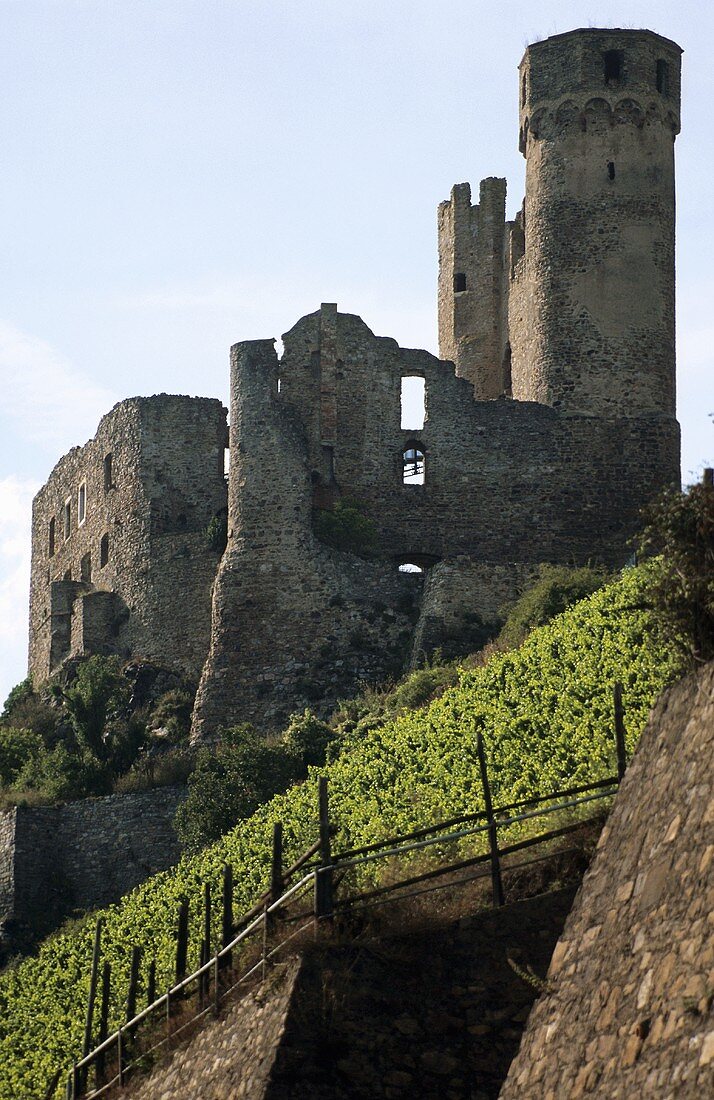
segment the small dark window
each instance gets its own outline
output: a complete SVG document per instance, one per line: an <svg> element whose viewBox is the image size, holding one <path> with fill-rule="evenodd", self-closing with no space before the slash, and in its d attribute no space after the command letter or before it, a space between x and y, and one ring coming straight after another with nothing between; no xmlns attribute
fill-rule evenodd
<svg viewBox="0 0 714 1100"><path fill-rule="evenodd" d="M48 546L48 551L49 557L54 556L55 552L56 528L56 522L54 516L50 521L49 525Z"/></svg>
<svg viewBox="0 0 714 1100"><path fill-rule="evenodd" d="M454 292L457 293L462 292L466 290L466 273L455 273L454 278Z"/></svg>
<svg viewBox="0 0 714 1100"><path fill-rule="evenodd" d="M622 54L616 50L611 50L604 53L604 76L606 84L614 83L620 81L622 76Z"/></svg>
<svg viewBox="0 0 714 1100"><path fill-rule="evenodd" d="M403 471L403 483L406 485L419 485L424 484L425 476L425 457L423 452L414 445L408 447L404 450L402 455Z"/></svg>
<svg viewBox="0 0 714 1100"><path fill-rule="evenodd" d="M63 528L65 541L71 536L71 498L68 498L65 503L63 517Z"/></svg>
<svg viewBox="0 0 714 1100"><path fill-rule="evenodd" d="M109 558L109 537L108 533L105 533L100 540L100 567L103 567L107 565Z"/></svg>
<svg viewBox="0 0 714 1100"><path fill-rule="evenodd" d="M104 458L103 465L104 491L106 492L113 488L113 483L112 454L108 453Z"/></svg>
<svg viewBox="0 0 714 1100"><path fill-rule="evenodd" d="M615 179L615 166L614 162L608 162L607 167L608 177L611 181Z"/></svg>
<svg viewBox="0 0 714 1100"><path fill-rule="evenodd" d="M525 105L527 97L527 78L525 73L522 78L521 93L521 106Z"/></svg>
<svg viewBox="0 0 714 1100"><path fill-rule="evenodd" d="M512 397L512 355L510 343L506 347L503 359L503 391L506 396Z"/></svg>
<svg viewBox="0 0 714 1100"><path fill-rule="evenodd" d="M669 67L667 61L659 59L656 64L656 83L657 91L663 95L668 95L669 91Z"/></svg>
<svg viewBox="0 0 714 1100"><path fill-rule="evenodd" d="M80 567L80 579L84 582L91 582L92 573L91 560L91 555L88 553L81 558Z"/></svg>

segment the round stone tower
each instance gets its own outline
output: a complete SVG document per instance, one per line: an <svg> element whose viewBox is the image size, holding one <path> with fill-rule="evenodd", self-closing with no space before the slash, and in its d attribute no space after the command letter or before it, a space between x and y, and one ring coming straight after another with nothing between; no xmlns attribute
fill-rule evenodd
<svg viewBox="0 0 714 1100"><path fill-rule="evenodd" d="M545 403L568 412L609 417L675 415L674 251L674 139L679 130L681 48L651 31L580 29L530 45L520 65L520 147L526 158L525 255L515 268L511 296L512 371L513 397Z"/></svg>

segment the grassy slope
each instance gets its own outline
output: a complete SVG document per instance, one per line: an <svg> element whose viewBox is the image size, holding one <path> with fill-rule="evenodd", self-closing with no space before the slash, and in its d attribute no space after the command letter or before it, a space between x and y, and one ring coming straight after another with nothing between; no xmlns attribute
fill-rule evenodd
<svg viewBox="0 0 714 1100"><path fill-rule="evenodd" d="M533 633L520 649L495 658L485 667L464 672L459 684L423 710L408 713L370 732L328 767L332 816L338 825L336 848L362 843L483 806L474 751L474 730L483 729L497 803L612 774L614 767L611 712L612 682L622 680L630 745L634 747L656 695L678 674L677 660L659 641L647 611L639 609L642 574L638 569ZM203 854L183 861L176 869L156 876L105 912L104 954L114 966L119 994L113 1009L117 1020L125 994L131 943L141 943L158 959L159 989L170 981L176 906L182 894L198 901L203 880L212 882L217 900L222 863L228 859L234 865L237 910L245 909L266 884L273 821L283 820L288 859L312 843L316 835L316 776L277 797ZM42 1093L56 1067L69 1064L81 1045L91 947L92 920L48 939L37 955L0 979L0 1100L24 1100ZM190 961L197 957L198 928L196 923Z"/></svg>

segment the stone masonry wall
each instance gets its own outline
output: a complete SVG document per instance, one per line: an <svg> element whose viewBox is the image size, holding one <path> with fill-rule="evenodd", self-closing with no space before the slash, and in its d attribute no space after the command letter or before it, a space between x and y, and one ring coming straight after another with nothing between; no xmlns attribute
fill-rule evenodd
<svg viewBox="0 0 714 1100"><path fill-rule="evenodd" d="M626 776L549 968L548 988L531 1014L520 1050L501 1093L501 1100L576 1100L583 1095L618 1100L638 1096L661 1100L696 1100L714 1094L714 778L714 662L667 693L654 710Z"/></svg>
<svg viewBox="0 0 714 1100"><path fill-rule="evenodd" d="M173 817L186 792L184 787L172 787L78 801L58 807L18 807L0 815L0 924L3 928L3 948L24 947L51 930L74 911L91 909L114 902L151 875L176 863L181 852L173 827Z"/></svg>
<svg viewBox="0 0 714 1100"><path fill-rule="evenodd" d="M247 720L266 730L280 728L290 713L318 700L323 711L366 681L400 673L413 654L468 636L468 618L489 618L517 595L539 562L624 564L643 503L678 476L679 441L676 421L656 415L610 420L561 414L545 405L507 400L474 401L472 386L447 363L373 335L362 320L329 306L303 319L284 337L285 354L279 363L271 341L251 341L233 348L228 543L214 587L212 641L194 709L194 737L214 736L220 727ZM370 560L328 548L315 538L313 508L341 497L355 498L377 537ZM411 375L425 378L426 418L420 430L400 428L401 379ZM438 571L421 596L397 568L407 561ZM425 455L424 484L403 480L403 453L411 446Z"/></svg>
<svg viewBox="0 0 714 1100"><path fill-rule="evenodd" d="M206 544L205 527L227 505L223 465L226 441L225 410L216 400L161 395L120 402L100 423L96 436L82 448L75 448L62 458L33 502L33 518L29 669L36 682L43 682L68 656L96 652L154 659L197 679L207 651L210 632L210 590L219 556Z"/></svg>
<svg viewBox="0 0 714 1100"><path fill-rule="evenodd" d="M293 959L286 963L277 965L263 986L246 994L240 1001L227 1009L221 1019L209 1023L189 1042L151 1072L148 1076L127 1087L123 1094L131 1100L174 1100L178 1097L202 1097L206 1100L263 1100L282 1035L300 966L298 960Z"/></svg>

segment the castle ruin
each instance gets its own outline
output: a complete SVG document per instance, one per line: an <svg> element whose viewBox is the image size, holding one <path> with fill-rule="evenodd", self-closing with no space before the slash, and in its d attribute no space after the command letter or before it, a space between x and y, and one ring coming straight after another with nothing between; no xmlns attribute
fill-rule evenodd
<svg viewBox="0 0 714 1100"><path fill-rule="evenodd" d="M505 219L505 180L486 179L473 206L468 183L457 185L439 209L439 358L374 335L362 320L327 303L287 332L280 361L271 340L240 342L231 351L230 473L224 481L225 411L217 400L162 396L123 401L102 420L95 440L63 457L34 501L29 672L39 683L71 655L96 652L152 658L201 680L194 713L194 737L209 737L238 720L273 730L306 704L326 707L364 681L391 676L438 645L455 651L526 586L542 562L625 564L642 504L679 478L679 431L675 415L674 275L674 139L679 130L681 49L651 31L582 29L528 46L519 70L520 147L526 159L526 195L515 222ZM354 499L375 536L368 554L336 549L318 538L315 519L343 499ZM408 384L425 388L424 422L402 428L402 397ZM221 558L205 539L206 527L227 508L227 546Z"/></svg>

